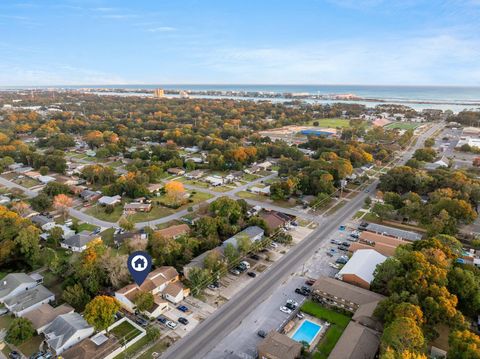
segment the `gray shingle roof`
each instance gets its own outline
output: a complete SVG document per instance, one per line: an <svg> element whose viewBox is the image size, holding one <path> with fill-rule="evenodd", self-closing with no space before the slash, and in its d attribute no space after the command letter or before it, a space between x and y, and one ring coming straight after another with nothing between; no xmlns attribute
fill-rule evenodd
<svg viewBox="0 0 480 359"><path fill-rule="evenodd" d="M46 328L44 332L48 343L50 347L56 351L64 345L70 338L76 334L78 330L86 329L91 327L83 318L80 314L73 312L66 314L60 315Z"/></svg>
<svg viewBox="0 0 480 359"><path fill-rule="evenodd" d="M39 285L34 288L28 290L12 297L5 301L5 305L13 312L19 312L23 310L41 302L53 296L54 298L54 294L42 285Z"/></svg>
<svg viewBox="0 0 480 359"><path fill-rule="evenodd" d="M374 223L369 223L366 228L367 231L383 234L400 238L411 241L418 241L423 237L418 233L414 232L395 228Z"/></svg>
<svg viewBox="0 0 480 359"><path fill-rule="evenodd" d="M229 242L230 243L236 247L237 247L237 239L242 238L240 237L246 236L251 240L253 240L256 236L264 234L264 230L261 228L257 226L251 226L249 227L248 227L242 231L236 234L232 237L223 242L222 246L226 246Z"/></svg>
<svg viewBox="0 0 480 359"><path fill-rule="evenodd" d="M95 235L88 231L83 231L70 237L64 240L62 243L72 247L76 247L80 248L88 244L89 242L98 237L98 235Z"/></svg>
<svg viewBox="0 0 480 359"><path fill-rule="evenodd" d="M15 289L22 284L35 283L37 282L29 276L24 273L10 273L3 278L0 282L0 299L11 293Z"/></svg>

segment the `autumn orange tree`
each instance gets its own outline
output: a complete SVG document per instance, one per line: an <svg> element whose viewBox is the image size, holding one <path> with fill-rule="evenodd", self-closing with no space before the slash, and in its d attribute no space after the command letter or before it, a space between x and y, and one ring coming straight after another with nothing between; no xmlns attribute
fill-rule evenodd
<svg viewBox="0 0 480 359"><path fill-rule="evenodd" d="M184 187L182 183L178 181L171 181L165 184L165 192L168 200L175 205L179 205L183 203L185 200L185 194L186 192Z"/></svg>
<svg viewBox="0 0 480 359"><path fill-rule="evenodd" d="M97 296L85 306L84 319L98 331L106 330L115 320L114 316L116 312L120 309L120 305L118 301L114 298L109 296Z"/></svg>
<svg viewBox="0 0 480 359"><path fill-rule="evenodd" d="M58 194L58 195L54 197L53 204L55 209L61 212L62 216L65 218L68 213L68 209L72 206L73 202L72 198L64 194Z"/></svg>

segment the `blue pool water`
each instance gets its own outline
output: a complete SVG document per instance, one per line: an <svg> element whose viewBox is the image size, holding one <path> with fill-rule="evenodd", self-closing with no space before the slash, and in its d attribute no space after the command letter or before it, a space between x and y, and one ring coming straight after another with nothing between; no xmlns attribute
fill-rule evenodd
<svg viewBox="0 0 480 359"><path fill-rule="evenodd" d="M310 321L306 320L305 320L292 336L292 339L298 342L306 341L309 345L313 341L320 330L321 330L322 326L316 324Z"/></svg>

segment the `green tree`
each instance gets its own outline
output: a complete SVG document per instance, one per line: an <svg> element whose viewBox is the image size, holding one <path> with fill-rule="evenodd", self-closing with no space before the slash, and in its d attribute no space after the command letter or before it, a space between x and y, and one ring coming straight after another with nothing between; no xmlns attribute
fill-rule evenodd
<svg viewBox="0 0 480 359"><path fill-rule="evenodd" d="M154 303L154 298L152 293L148 292L141 291L134 297L134 302L137 308L140 312L148 311L149 310L153 307Z"/></svg>
<svg viewBox="0 0 480 359"><path fill-rule="evenodd" d="M77 311L82 312L87 304L90 300L90 296L85 290L82 285L77 283L72 285L65 288L62 294L62 299L76 309Z"/></svg>
<svg viewBox="0 0 480 359"><path fill-rule="evenodd" d="M40 250L39 239L40 231L35 226L31 225L29 227L23 228L18 232L18 236L15 238L14 243L18 246L19 250L25 257L29 263L33 264L37 262L39 258Z"/></svg>
<svg viewBox="0 0 480 359"><path fill-rule="evenodd" d="M54 227L49 231L49 236L48 240L53 244L58 245L62 239L64 234L63 229L60 227L56 227L58 226Z"/></svg>
<svg viewBox="0 0 480 359"><path fill-rule="evenodd" d="M189 271L188 276L189 286L193 295L198 295L202 289L206 287L210 283L211 277L209 271L198 267L194 267Z"/></svg>
<svg viewBox="0 0 480 359"><path fill-rule="evenodd" d="M224 255L227 260L228 263L231 264L238 260L238 259L240 256L240 255L237 249L232 243L227 243L224 250Z"/></svg>
<svg viewBox="0 0 480 359"><path fill-rule="evenodd" d="M126 231L131 231L135 228L135 224L126 217L122 217L119 222L119 226Z"/></svg>
<svg viewBox="0 0 480 359"><path fill-rule="evenodd" d="M14 319L10 325L7 331L5 339L7 342L15 345L19 345L29 339L35 334L35 330L32 324L29 320L25 318L20 317Z"/></svg>
<svg viewBox="0 0 480 359"><path fill-rule="evenodd" d="M480 337L472 332L465 330L457 330L450 333L449 344L448 359L480 359Z"/></svg>
<svg viewBox="0 0 480 359"><path fill-rule="evenodd" d="M400 353L405 351L420 352L424 350L425 344L423 333L421 329L412 318L401 317L396 319L389 325L385 329L382 336L381 343L382 350L384 351L388 348L392 348L396 352Z"/></svg>
<svg viewBox="0 0 480 359"><path fill-rule="evenodd" d="M106 330L114 321L114 316L116 312L120 309L120 305L116 299L112 297L108 296L97 296L85 306L84 317L87 322L91 325L98 331Z"/></svg>
<svg viewBox="0 0 480 359"><path fill-rule="evenodd" d="M237 201L228 197L224 196L219 198L210 204L210 210L216 217L220 217L227 218L230 224L236 224L242 216L242 210L240 206Z"/></svg>
<svg viewBox="0 0 480 359"><path fill-rule="evenodd" d="M466 315L473 317L480 312L480 276L473 273L472 271L458 267L453 267L448 274L448 287L449 291L457 296L459 302L458 305L459 309Z"/></svg>
<svg viewBox="0 0 480 359"><path fill-rule="evenodd" d="M47 194L42 192L43 193L40 193L35 197L30 200L30 203L33 209L37 211L42 212L46 211L50 209L53 203L53 200Z"/></svg>

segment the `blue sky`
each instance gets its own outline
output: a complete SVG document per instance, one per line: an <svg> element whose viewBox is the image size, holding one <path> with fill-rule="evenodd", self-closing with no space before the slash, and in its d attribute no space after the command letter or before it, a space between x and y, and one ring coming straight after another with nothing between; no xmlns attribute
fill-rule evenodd
<svg viewBox="0 0 480 359"><path fill-rule="evenodd" d="M388 84L411 85L480 85L480 0L324 0L149 0L17 0L1 0L0 5L0 86L18 85L121 84L191 84L195 83L282 84Z"/></svg>

